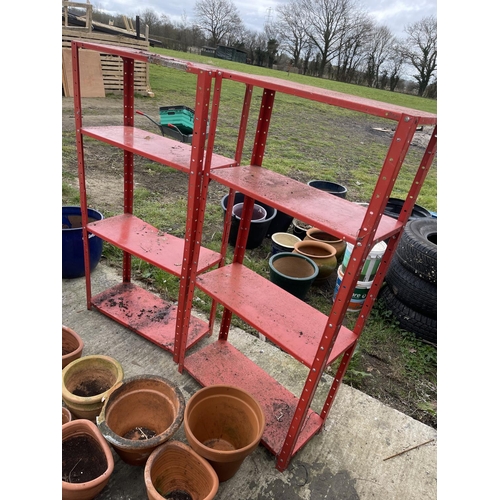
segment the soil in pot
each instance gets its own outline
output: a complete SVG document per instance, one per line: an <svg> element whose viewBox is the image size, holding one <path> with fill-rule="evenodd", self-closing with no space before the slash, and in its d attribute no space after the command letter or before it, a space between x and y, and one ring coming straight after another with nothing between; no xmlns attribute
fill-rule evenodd
<svg viewBox="0 0 500 500"><path fill-rule="evenodd" d="M75 417L93 420L98 416L105 401L113 389L122 383L123 377L123 369L118 361L108 356L94 355L79 358L67 365L62 371L62 400Z"/></svg>
<svg viewBox="0 0 500 500"><path fill-rule="evenodd" d="M184 416L185 402L182 394L178 387L165 378L154 375L141 375L124 380L122 385L113 391L105 403L97 420L98 427L104 437L113 447L122 460L130 465L144 465L152 451L160 445L169 440L181 426Z"/></svg>
<svg viewBox="0 0 500 500"><path fill-rule="evenodd" d="M68 438L62 444L62 481L70 483L86 483L104 474L107 468L106 456L94 439L86 435L81 435Z"/></svg>
<svg viewBox="0 0 500 500"><path fill-rule="evenodd" d="M176 500L210 500L215 497L219 486L218 476L210 464L190 447L178 441L169 441L155 449L148 459L144 471L144 477L149 500L160 500L164 498Z"/></svg>

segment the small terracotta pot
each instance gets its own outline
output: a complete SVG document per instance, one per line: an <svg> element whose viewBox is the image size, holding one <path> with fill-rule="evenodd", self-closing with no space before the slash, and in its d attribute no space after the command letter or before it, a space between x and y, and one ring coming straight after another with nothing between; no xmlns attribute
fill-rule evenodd
<svg viewBox="0 0 500 500"><path fill-rule="evenodd" d="M110 394L97 419L98 428L123 461L131 465L144 465L154 449L170 439L180 427L184 419L185 401L180 389L164 378L153 375L143 375L130 378L126 380Z"/></svg>
<svg viewBox="0 0 500 500"><path fill-rule="evenodd" d="M83 341L77 333L73 330L66 326L62 325L62 370L71 362L81 357L84 345Z"/></svg>
<svg viewBox="0 0 500 500"><path fill-rule="evenodd" d="M90 500L95 498L106 486L114 469L114 462L111 450L95 424L85 419L79 419L67 423L62 426L62 470L66 480L62 480L62 500ZM78 478L82 479L84 472L88 475L97 461L100 465L98 471L102 469L100 473L84 482L78 482ZM70 445L71 440L80 441L73 446ZM75 456L71 450L76 448L77 453ZM79 449L81 456L77 455Z"/></svg>
<svg viewBox="0 0 500 500"><path fill-rule="evenodd" d="M121 364L116 360L108 356L98 355L92 355L79 358L67 365L62 372L62 398L65 404L75 417L87 419L94 421L99 414L105 401L114 388L122 382L124 374Z"/></svg>
<svg viewBox="0 0 500 500"><path fill-rule="evenodd" d="M307 230L304 240L320 241L328 244L332 246L336 249L336 255L337 263L341 263L343 259L346 248L347 243L343 240L335 237L318 228L312 227Z"/></svg>
<svg viewBox="0 0 500 500"><path fill-rule="evenodd" d="M201 500L210 500L215 498L219 485L219 479L211 465L188 446L178 441L169 441L159 446L152 452L147 461L144 472L144 476L148 500L163 500L167 498L181 498L181 493L188 493L192 499ZM174 496L177 491L178 497ZM188 498L185 494L183 498Z"/></svg>
<svg viewBox="0 0 500 500"><path fill-rule="evenodd" d="M315 283L326 281L335 271L337 267L336 251L335 248L328 244L323 242L308 240L304 240L295 244L293 252L301 254L308 257L316 263L319 269L318 275L315 280Z"/></svg>
<svg viewBox="0 0 500 500"><path fill-rule="evenodd" d="M72 421L72 417L71 413L67 408L63 406L62 409L62 425L71 421Z"/></svg>
<svg viewBox="0 0 500 500"><path fill-rule="evenodd" d="M265 426L265 416L260 404L247 392L231 385L213 385L202 389L195 393L187 402L184 420L184 430L188 441L193 450L207 460L215 470L220 482L224 482L234 476L247 456L251 454L257 447L262 437Z"/></svg>

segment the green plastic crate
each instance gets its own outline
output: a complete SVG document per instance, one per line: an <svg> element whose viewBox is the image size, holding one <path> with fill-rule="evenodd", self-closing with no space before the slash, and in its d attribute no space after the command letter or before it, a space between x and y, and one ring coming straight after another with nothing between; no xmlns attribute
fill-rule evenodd
<svg viewBox="0 0 500 500"><path fill-rule="evenodd" d="M178 128L182 134L189 135L193 133L194 125L194 112L191 108L181 105L176 106L164 106L159 108L160 124L164 126L171 124Z"/></svg>

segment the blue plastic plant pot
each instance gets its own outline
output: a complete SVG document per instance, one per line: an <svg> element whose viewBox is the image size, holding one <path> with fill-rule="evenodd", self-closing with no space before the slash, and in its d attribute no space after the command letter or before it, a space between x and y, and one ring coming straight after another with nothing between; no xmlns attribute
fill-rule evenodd
<svg viewBox="0 0 500 500"><path fill-rule="evenodd" d="M71 279L85 276L83 241L82 214L80 206L62 206L62 279ZM90 270L93 271L99 262L102 254L103 247L103 243L102 239L90 233L89 238ZM93 209L87 208L88 222L101 221L104 217L101 213Z"/></svg>
<svg viewBox="0 0 500 500"><path fill-rule="evenodd" d="M298 298L304 300L312 284L318 275L319 269L316 263L308 257L297 253L281 252L275 254L269 259L270 277L270 281Z"/></svg>
<svg viewBox="0 0 500 500"><path fill-rule="evenodd" d="M342 198L346 199L347 188L339 184L333 182L327 181L316 180L312 180L307 183L308 185Z"/></svg>

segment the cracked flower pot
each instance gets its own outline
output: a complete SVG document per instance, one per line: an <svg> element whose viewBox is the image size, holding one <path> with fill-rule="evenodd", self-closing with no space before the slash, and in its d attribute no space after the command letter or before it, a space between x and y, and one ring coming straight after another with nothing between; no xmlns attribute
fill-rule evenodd
<svg viewBox="0 0 500 500"><path fill-rule="evenodd" d="M80 419L66 423L62 427L62 500L92 500L105 488L114 469L114 461L110 447L99 431L96 425L88 420Z"/></svg>
<svg viewBox="0 0 500 500"><path fill-rule="evenodd" d="M189 399L186 405L184 421L184 429L188 442L195 452L199 454L209 462L216 472L220 482L226 481L235 475L243 462L257 447L262 437L265 426L265 416L261 406L248 392L230 385L214 385L200 389Z"/></svg>
<svg viewBox="0 0 500 500"><path fill-rule="evenodd" d="M123 461L131 465L144 465L154 449L169 440L177 431L183 422L185 405L185 400L179 388L166 379L155 375L142 375L127 379L109 395L97 419L98 428Z"/></svg>
<svg viewBox="0 0 500 500"><path fill-rule="evenodd" d="M178 441L168 441L155 449L148 458L144 472L144 476L147 492L148 500L178 499L187 500L212 500L218 491L219 481L218 477L211 465L190 447Z"/></svg>
<svg viewBox="0 0 500 500"><path fill-rule="evenodd" d="M79 358L67 365L62 372L62 398L65 404L75 417L87 419L94 421L99 414L105 401L114 388L122 382L124 374L121 364L116 360L108 356L100 355L91 355Z"/></svg>

